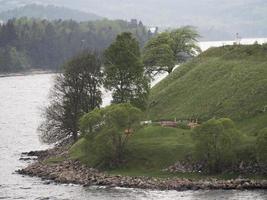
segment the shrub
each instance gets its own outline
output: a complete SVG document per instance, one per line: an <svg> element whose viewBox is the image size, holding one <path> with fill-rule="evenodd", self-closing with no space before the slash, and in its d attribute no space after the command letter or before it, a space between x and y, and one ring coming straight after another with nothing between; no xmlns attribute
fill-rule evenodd
<svg viewBox="0 0 267 200"><path fill-rule="evenodd" d="M83 134L86 138L90 146L88 155L94 155L91 157L95 158L94 162L92 163L93 167L103 167L108 168L117 166L123 163L125 159L124 157L128 141L133 133L139 129L140 123L141 118L143 114L140 109L134 107L130 104L126 103L127 104L116 104L106 107L102 109L97 109L83 116L80 121L80 128Z"/></svg>
<svg viewBox="0 0 267 200"><path fill-rule="evenodd" d="M178 123L177 127L183 129L190 129L190 127L189 127L187 122L182 122Z"/></svg>
<svg viewBox="0 0 267 200"><path fill-rule="evenodd" d="M240 143L240 132L236 129L234 124L232 120L225 118L223 118L218 120L212 119L204 123L200 126L194 129L193 133L193 137L195 141L195 149L194 156L197 161L204 161L205 165L206 171L212 173L216 173L221 172L232 167L232 166L238 162L237 157L237 147Z"/></svg>

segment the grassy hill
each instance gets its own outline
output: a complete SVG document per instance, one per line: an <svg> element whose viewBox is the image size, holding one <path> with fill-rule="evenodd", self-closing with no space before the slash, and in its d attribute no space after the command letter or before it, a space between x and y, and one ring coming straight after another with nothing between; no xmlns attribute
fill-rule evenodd
<svg viewBox="0 0 267 200"><path fill-rule="evenodd" d="M256 133L267 125L267 45L251 45L249 46L228 46L210 49L191 61L181 66L165 79L155 86L152 90L150 100L150 106L148 112L148 118L156 120L163 119L173 119L174 117L182 119L194 117L200 118L203 121L215 117L230 117L235 121L238 129L242 131L241 143L238 146L240 154L238 154L240 160L248 160L255 159L253 148L256 140ZM126 161L124 165L119 168L107 169L109 174L117 174L135 176L174 177L184 177L196 179L205 177L207 175L200 173L173 173L164 172L161 170L178 161L183 160L194 153L195 143L191 130L178 128L166 128L152 125L144 127L132 135L127 146L126 156L125 154ZM85 138L81 138L70 150L70 155L71 159L77 159L91 167L97 167L94 163L94 159L97 155L92 152L90 142ZM239 175L235 173L228 177L229 173L217 176L221 178L232 178Z"/></svg>
<svg viewBox="0 0 267 200"><path fill-rule="evenodd" d="M191 61L181 66L165 79L155 86L151 92L149 109L148 114L148 118L155 120L162 119L181 119L198 118L203 121L215 117L229 117L236 121L240 122L246 120L241 127L250 124L256 123L266 127L267 117L267 45L254 45L244 45L228 46L217 48L212 48L203 53L199 56ZM259 120L252 120L257 117Z"/></svg>

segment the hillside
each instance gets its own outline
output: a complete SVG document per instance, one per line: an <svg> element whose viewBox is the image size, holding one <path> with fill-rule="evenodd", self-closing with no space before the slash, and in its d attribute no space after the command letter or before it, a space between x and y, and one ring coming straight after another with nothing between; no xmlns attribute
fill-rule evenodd
<svg viewBox="0 0 267 200"><path fill-rule="evenodd" d="M212 48L203 53L199 56L191 61L181 66L165 79L154 87L151 92L149 111L148 114L149 118L156 120L161 119L182 119L197 118L203 121L215 117L229 117L236 121L243 121L246 119L247 123L243 123L244 126L248 126L249 122L254 120L254 123L258 123L262 126L266 126L267 114L267 45L240 45L236 46L228 46L217 48ZM260 120L255 120L257 118Z"/></svg>
<svg viewBox="0 0 267 200"><path fill-rule="evenodd" d="M0 11L4 11L25 5L34 3L39 4L51 4L59 6L65 6L69 8L80 10L88 12L92 12L110 19L128 19L137 18L142 20L146 25L157 26L164 28L181 26L186 25L192 25L198 27L203 40L233 40L237 31L243 38L260 37L267 37L266 18L267 4L266 0L237 0L233 1L225 0L215 0L217 1L205 0L192 1L184 0L145 0L147 1L139 0L132 1L128 0L121 1L117 0L112 0L108 1L104 0L78 0L74 1L70 0L48 0L44 1L40 0L0 0Z"/></svg>
<svg viewBox="0 0 267 200"><path fill-rule="evenodd" d="M107 20L107 19L92 21L78 22L71 20L47 20L23 18L9 20L8 23L0 25L0 73L4 72L5 73L23 71L31 69L46 70L59 70L62 64L79 53L86 50L101 52L110 45L117 35L123 32L132 32L142 47L151 36L146 27L141 23L134 23L121 20Z"/></svg>
<svg viewBox="0 0 267 200"><path fill-rule="evenodd" d="M241 163L247 163L247 169L254 169L254 163L260 163L258 151L266 152L258 142L265 130L267 119L267 45L256 45L232 46L227 46L219 48L211 48L194 59L178 68L168 77L152 88L150 99L150 106L148 110L148 119L158 120L163 119L181 119L198 118L202 122L212 118L231 117L234 122L228 119L210 120L192 131L184 126L180 126L176 128L162 127L156 124L141 127L128 138L123 154L123 162L119 165L105 165L104 161L117 159L112 152L115 147L114 142L110 143L101 136L107 129L98 129L95 135L84 132L80 139L72 146L69 152L69 158L80 161L88 166L106 170L109 174L134 176L171 177L184 177L192 179L199 179L207 177L228 178L238 177L240 173L245 177L253 176L250 171L244 172L228 173ZM222 162L217 162L216 166L227 166L224 171L205 174L211 156L206 161L204 156L216 152L211 146L222 148L223 153L216 154ZM204 160L204 167L197 172L178 170L176 174L164 170L174 163L186 161L192 166L196 160L200 164ZM59 156L46 161L50 163L56 163L66 159ZM225 165L227 158L231 160L229 165ZM229 155L225 148L227 144L229 149ZM114 135L109 137L116 141ZM203 146L199 146L200 142L204 142ZM260 139L265 143L265 139ZM182 167L178 163L178 168ZM201 130L204 132L196 132Z"/></svg>
<svg viewBox="0 0 267 200"><path fill-rule="evenodd" d="M45 6L37 4L31 4L25 6L10 10L6 11L0 13L0 20L4 21L8 21L9 19L16 18L26 17L30 18L34 18L52 20L60 19L65 20L71 19L77 21L88 21L99 20L103 18L93 13L88 13L63 7L59 7L51 5Z"/></svg>

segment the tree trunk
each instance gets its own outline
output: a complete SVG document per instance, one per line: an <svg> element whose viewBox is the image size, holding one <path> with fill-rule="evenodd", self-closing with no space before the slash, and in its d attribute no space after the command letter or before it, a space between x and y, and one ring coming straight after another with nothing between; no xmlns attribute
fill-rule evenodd
<svg viewBox="0 0 267 200"><path fill-rule="evenodd" d="M168 68L167 73L168 71L168 75L169 74L172 72L173 68Z"/></svg>

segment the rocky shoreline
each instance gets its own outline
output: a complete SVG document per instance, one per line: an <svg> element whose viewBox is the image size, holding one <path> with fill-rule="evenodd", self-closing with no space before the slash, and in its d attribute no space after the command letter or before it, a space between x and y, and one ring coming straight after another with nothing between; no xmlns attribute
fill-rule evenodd
<svg viewBox="0 0 267 200"><path fill-rule="evenodd" d="M99 186L120 187L131 188L150 189L157 190L175 190L179 191L190 190L214 190L219 189L228 190L232 189L241 190L267 189L267 180L253 180L245 179L223 180L212 179L202 180L196 180L198 181L187 179L169 178L163 179L159 178L141 177L117 176L113 176L99 171L95 169L89 168L82 164L78 161L68 160L53 164L45 162L44 157L44 152L41 152L42 158L25 168L17 171L19 174L39 177L45 180L52 180L58 183L66 183L79 184L85 186L90 186L94 185ZM64 150L60 153L64 156ZM37 154L33 154L38 156Z"/></svg>

